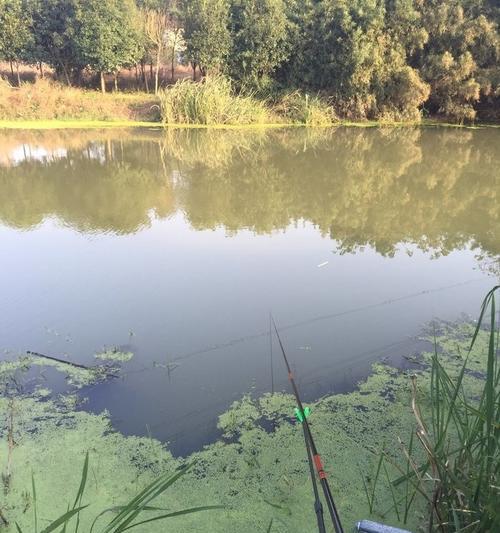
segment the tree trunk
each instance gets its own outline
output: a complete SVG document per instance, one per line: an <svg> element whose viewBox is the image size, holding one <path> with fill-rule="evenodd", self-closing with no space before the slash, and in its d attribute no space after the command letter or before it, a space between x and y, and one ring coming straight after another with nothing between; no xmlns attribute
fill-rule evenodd
<svg viewBox="0 0 500 533"><path fill-rule="evenodd" d="M17 84L19 88L21 84L19 69L19 63L16 59L16 66L17 80Z"/></svg>
<svg viewBox="0 0 500 533"><path fill-rule="evenodd" d="M68 86L71 86L71 81L69 77L68 71L65 64L63 63L62 62L62 66L66 82Z"/></svg>
<svg viewBox="0 0 500 533"><path fill-rule="evenodd" d="M144 61L141 61L141 69L144 83L146 92L150 93L149 92L149 90L147 76L145 68L145 64Z"/></svg>
<svg viewBox="0 0 500 533"><path fill-rule="evenodd" d="M106 86L105 82L104 73L102 70L100 73L100 78L101 90L103 94L106 92Z"/></svg>
<svg viewBox="0 0 500 533"><path fill-rule="evenodd" d="M195 63L193 63L193 81L196 81L196 69L197 67Z"/></svg>
<svg viewBox="0 0 500 533"><path fill-rule="evenodd" d="M139 87L139 76L138 65L136 62L135 67L135 77L137 86Z"/></svg>
<svg viewBox="0 0 500 533"><path fill-rule="evenodd" d="M156 58L156 63L155 82L155 95L159 94L158 93L159 85L159 77L160 59L161 49L162 48L158 47Z"/></svg>
<svg viewBox="0 0 500 533"><path fill-rule="evenodd" d="M43 64L40 60L39 64L40 76L42 80L44 77Z"/></svg>
<svg viewBox="0 0 500 533"><path fill-rule="evenodd" d="M9 60L10 64L10 66L12 78L14 78L14 76L13 61L11 60Z"/></svg>
<svg viewBox="0 0 500 533"><path fill-rule="evenodd" d="M118 92L118 74L116 71L114 74L114 91L117 92Z"/></svg>
<svg viewBox="0 0 500 533"><path fill-rule="evenodd" d="M151 61L149 65L150 69L150 80L153 85L154 82L154 78L153 65L153 61Z"/></svg>

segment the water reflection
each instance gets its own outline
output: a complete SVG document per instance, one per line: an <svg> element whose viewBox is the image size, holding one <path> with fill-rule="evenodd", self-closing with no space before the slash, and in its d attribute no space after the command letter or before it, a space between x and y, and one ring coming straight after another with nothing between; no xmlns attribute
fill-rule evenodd
<svg viewBox="0 0 500 533"><path fill-rule="evenodd" d="M400 129L339 129L333 130L265 130L252 132L233 130L171 130L166 133L128 131L111 132L3 132L0 136L0 221L6 225L27 230L51 216L83 232L135 233L149 224L151 216L166 217L181 210L195 229L223 227L231 233L246 228L258 233L267 233L304 220L314 223L322 234L328 234L339 242L341 252L348 252L369 244L384 256L393 254L398 243L413 243L441 254L469 243L493 254L499 253L500 175L500 130Z"/></svg>
<svg viewBox="0 0 500 533"><path fill-rule="evenodd" d="M0 132L1 349L19 353L29 349L93 365L93 354L107 346L127 346L135 355L122 378L91 390L86 408L99 412L109 408L116 427L128 434L151 434L170 443L176 453L188 453L216 435L215 417L249 389L257 394L270 390L269 309L274 312L282 331L306 399L347 388L369 372L371 362L383 356L397 359L416 350L420 325L436 317L454 321L461 312L475 314L482 297L493 283L491 275L498 275L499 196L500 130L404 129L337 129L244 131L230 130L114 131ZM287 388L286 374L276 365L274 384L277 391ZM484 272L476 271L478 257ZM169 363L178 365L170 375Z"/></svg>

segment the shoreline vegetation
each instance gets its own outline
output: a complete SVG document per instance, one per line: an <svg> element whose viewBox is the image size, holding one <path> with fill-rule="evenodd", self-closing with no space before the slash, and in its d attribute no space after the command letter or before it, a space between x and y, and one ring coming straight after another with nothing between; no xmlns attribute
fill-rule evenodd
<svg viewBox="0 0 500 533"><path fill-rule="evenodd" d="M185 79L159 91L157 96L146 93L127 93L119 92L103 94L93 90L64 86L54 81L38 80L34 83L24 83L19 87L14 87L0 78L0 129L23 128L43 129L58 128L129 127L205 127L217 128L274 127L320 127L345 126L368 127L433 125L455 127L499 127L498 122L450 122L439 116L423 118L418 115L405 120L397 119L393 117L355 120L342 115L334 100L316 95L294 91L266 97L258 97L252 93L237 92L228 77L214 76L201 83Z"/></svg>
<svg viewBox="0 0 500 533"><path fill-rule="evenodd" d="M0 109L0 118L95 118L161 120L165 123L238 124L279 122L323 125L339 119L355 121L370 120L413 122L434 117L461 124L482 120L494 122L500 120L500 58L499 7L490 0L439 0L401 2L361 0L348 2L283 0L0 0L0 84L10 86L11 100L16 103ZM57 90L43 84L50 80L60 83ZM69 98L62 95L64 88L73 92ZM97 98L98 89L104 98Z"/></svg>
<svg viewBox="0 0 500 533"><path fill-rule="evenodd" d="M0 383L4 391L0 399L0 456L4 493L0 509L0 519L6 532L30 531L64 517L71 532L77 522L82 531L89 531L94 519L99 519L95 531L116 532L122 529L102 528L102 523L121 519L127 501L153 494L129 523L147 520L149 525L135 530L151 533L165 530L161 517L168 517L168 525L175 531L226 531L228 526L241 532L270 531L274 533L307 532L315 522L302 433L293 417L294 399L290 394L279 392L256 398L246 394L219 417L220 439L185 458L173 456L165 445L151 437L125 437L112 428L109 413L93 414L81 410L81 393L95 375L71 369L72 392L53 397L42 379L34 388L32 364L45 365L44 361L22 358L0 363ZM495 288L487 294L478 323L432 323L422 338L429 341L430 351L407 357L407 368L399 370L386 364L376 363L371 374L350 393L329 395L310 403L312 428L323 456L344 525L348 529L356 520L369 518L415 531L425 524L445 532L463 528L472 531L497 530L500 516L494 504L498 487L499 442L494 437L498 431L500 373L494 295ZM54 368L66 373L68 365L57 363ZM178 478L173 487L167 490L174 476ZM186 508L206 511L185 513ZM286 461L281 450L287 449Z"/></svg>

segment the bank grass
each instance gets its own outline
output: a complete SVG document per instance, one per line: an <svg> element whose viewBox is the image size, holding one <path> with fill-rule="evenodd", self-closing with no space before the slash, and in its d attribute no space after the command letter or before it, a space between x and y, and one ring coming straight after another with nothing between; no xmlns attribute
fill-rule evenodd
<svg viewBox="0 0 500 533"><path fill-rule="evenodd" d="M230 80L222 76L213 76L205 79L201 84L185 79L166 89L160 93L160 108L162 123L167 124L193 124L212 125L216 124L233 125L264 124L270 122L270 116L264 102L256 99L250 94L236 93Z"/></svg>
<svg viewBox="0 0 500 533"><path fill-rule="evenodd" d="M333 108L327 100L296 91L286 92L272 98L263 96L257 97L253 94L235 90L234 86L228 78L220 75L207 78L201 84L185 79L166 89L160 95L160 105L162 121L165 125L183 124L194 125L287 125L332 126L337 120Z"/></svg>
<svg viewBox="0 0 500 533"><path fill-rule="evenodd" d="M273 103L273 112L281 118L284 122L295 124L300 124L308 126L330 126L338 122L338 118L335 113L334 109L329 101L317 95L311 95L297 91L286 92L280 95Z"/></svg>
<svg viewBox="0 0 500 533"><path fill-rule="evenodd" d="M424 497L429 509L428 531L466 532L500 531L500 382L500 366L498 357L499 327L497 323L495 294L499 292L500 286L496 286L488 293L483 302L478 322L472 337L468 351L463 357L463 361L454 372L442 365L437 347L432 355L430 389L427 396L418 391L416 376L412 380L412 409L416 423L416 430L406 446L401 443L404 460L404 467L387 451L382 452L376 468L374 487L387 476L388 464L397 470L399 476L390 482L393 498L393 506L397 513L406 518L417 497ZM487 356L481 391L472 393L467 386L470 358L484 321L488 331ZM374 504L374 493L365 488L370 507ZM462 354L457 354L457 359L462 358Z"/></svg>
<svg viewBox="0 0 500 533"><path fill-rule="evenodd" d="M0 78L0 119L9 123L16 121L39 121L44 122L50 120L74 120L91 122L96 121L138 121L153 122L159 120L159 107L156 97L143 93L113 93L103 94L97 91L70 87L45 79L40 79L33 83L22 83L20 87L13 87L5 80Z"/></svg>
<svg viewBox="0 0 500 533"><path fill-rule="evenodd" d="M175 511L153 505L154 501L193 467L194 463L181 466L175 473L167 472L159 476L127 503L103 510L96 514L91 524L89 533L121 533L149 523L198 512L224 508L219 505L212 505L187 508ZM83 503L89 470L89 453L87 452L84 462L82 473L78 490L72 506L68 506L67 511L52 521L42 529L39 529L39 521L37 505L36 480L32 474L33 527L29 532L25 532L16 521L16 533L49 533L55 531L62 533L78 533L80 526L80 514L92 505ZM108 522L102 524L104 518L108 516ZM114 515L110 520L109 515Z"/></svg>

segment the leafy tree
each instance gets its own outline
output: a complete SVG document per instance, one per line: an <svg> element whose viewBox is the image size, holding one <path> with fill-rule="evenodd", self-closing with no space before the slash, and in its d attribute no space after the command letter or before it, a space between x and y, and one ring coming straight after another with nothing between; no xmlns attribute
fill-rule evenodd
<svg viewBox="0 0 500 533"><path fill-rule="evenodd" d="M423 5L422 12L423 23L429 34L428 42L417 56L417 61L424 78L431 84L430 110L460 120L472 120L476 115L474 104L480 100L482 91L485 96L499 89L494 75L500 56L500 43L498 33L498 24L487 20L478 7L481 2L474 2L474 8L465 9L466 3L459 0L449 0L445 2L438 0L430 0Z"/></svg>
<svg viewBox="0 0 500 533"><path fill-rule="evenodd" d="M102 93L106 91L104 73L113 73L115 77L115 90L117 86L117 74L120 69L135 64L139 59L142 53L141 38L137 8L133 0L81 0L76 13L76 23L78 30L75 35L75 42L81 58L88 67L100 74L101 87Z"/></svg>
<svg viewBox="0 0 500 533"><path fill-rule="evenodd" d="M180 5L182 21L184 26L184 33L186 41L186 57L193 67L193 77L195 77L198 66L203 77L210 71L216 69L222 70L225 66L230 48L229 17L229 5L228 0L181 0Z"/></svg>
<svg viewBox="0 0 500 533"><path fill-rule="evenodd" d="M30 5L32 25L33 45L31 51L31 56L33 61L47 64L53 68L58 76L63 77L68 85L71 85L71 80L84 66L75 39L76 32L75 25L76 21L75 17L78 0L30 0Z"/></svg>
<svg viewBox="0 0 500 533"><path fill-rule="evenodd" d="M23 0L0 0L0 56L10 63L11 72L14 76L13 67L14 62L16 66L17 80L18 86L20 85L19 62L28 58L30 49L32 42L32 35L30 31L30 17Z"/></svg>
<svg viewBox="0 0 500 533"><path fill-rule="evenodd" d="M280 64L286 60L290 51L288 39L289 24L286 14L285 4L283 0L233 0L231 7L231 24L232 46L230 64L230 71L233 78L251 86L261 87Z"/></svg>

